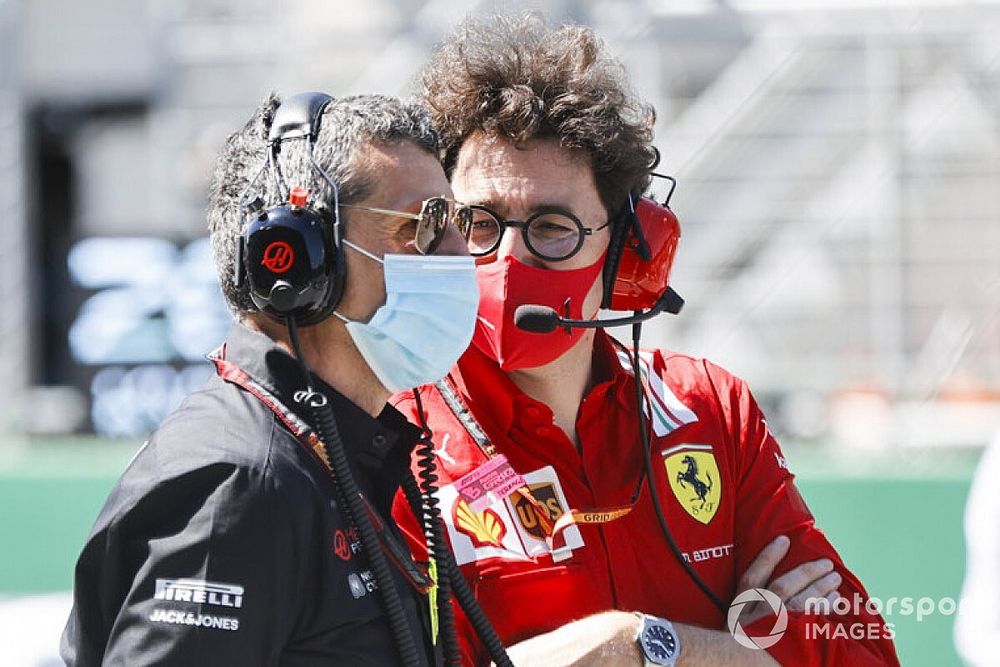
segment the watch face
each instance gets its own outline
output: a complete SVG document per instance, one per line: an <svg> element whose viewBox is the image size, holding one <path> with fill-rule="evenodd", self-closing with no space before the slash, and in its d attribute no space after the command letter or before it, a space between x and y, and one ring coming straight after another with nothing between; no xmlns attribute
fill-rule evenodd
<svg viewBox="0 0 1000 667"><path fill-rule="evenodd" d="M677 641L674 635L666 628L661 625L650 625L644 631L642 637L642 641L645 651L650 658L666 662L676 657L677 649Z"/></svg>

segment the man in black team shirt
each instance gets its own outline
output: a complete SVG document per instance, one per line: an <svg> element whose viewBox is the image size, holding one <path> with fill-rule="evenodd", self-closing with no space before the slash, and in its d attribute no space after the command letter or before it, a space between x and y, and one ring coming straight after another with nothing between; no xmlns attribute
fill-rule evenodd
<svg viewBox="0 0 1000 667"><path fill-rule="evenodd" d="M391 547L399 533L391 523L382 524L421 432L385 402L390 393L442 377L471 340L478 298L473 263L466 250L467 209L455 203L437 157L438 139L421 108L378 95L333 100L322 94L300 94L284 102L269 96L243 129L230 136L218 161L208 214L215 260L225 298L237 321L225 343L211 356L218 374L170 415L128 466L103 508L76 566L74 604L60 647L68 665L356 665L433 664L441 659L435 644L427 573ZM357 493L337 475L329 429L311 408L325 401L330 407ZM381 534L367 545L351 500Z"/></svg>

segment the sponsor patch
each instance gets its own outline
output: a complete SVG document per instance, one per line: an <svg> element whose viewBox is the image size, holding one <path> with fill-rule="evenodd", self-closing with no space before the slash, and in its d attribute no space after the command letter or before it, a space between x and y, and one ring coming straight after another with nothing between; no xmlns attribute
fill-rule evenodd
<svg viewBox="0 0 1000 667"><path fill-rule="evenodd" d="M503 539L507 532L507 528L500 516L494 510L488 509L478 512L463 498L458 498L453 507L453 522L456 530L468 536L476 548L489 546L499 548L503 548Z"/></svg>
<svg viewBox="0 0 1000 667"><path fill-rule="evenodd" d="M244 596L244 588L240 585L185 578L175 579L158 578L155 583L154 600L173 601L212 605L233 608L241 608Z"/></svg>
<svg viewBox="0 0 1000 667"><path fill-rule="evenodd" d="M346 529L337 529L334 534L333 547L334 553L340 558L345 561L349 560L360 551L361 547L360 539L357 528L352 526Z"/></svg>
<svg viewBox="0 0 1000 667"><path fill-rule="evenodd" d="M722 492L721 478L712 446L707 444L683 444L662 451L662 453L669 483L675 497L688 514L698 521L707 525L714 517L718 509Z"/></svg>
<svg viewBox="0 0 1000 667"><path fill-rule="evenodd" d="M352 595L355 599L359 599L377 590L379 585L370 569L358 572L353 572L348 575L347 580L350 591Z"/></svg>
<svg viewBox="0 0 1000 667"><path fill-rule="evenodd" d="M519 494L515 493L505 500L515 518L515 525L528 556L535 557L552 553L547 543L539 521L538 513L539 509L535 507ZM550 521L554 521L566 511L569 507L553 466L547 466L524 476L527 485L532 494L546 512ZM553 556L559 561L569 557L574 549L584 547L584 542L578 527L574 525L565 529L561 535L566 544L560 547Z"/></svg>
<svg viewBox="0 0 1000 667"><path fill-rule="evenodd" d="M152 622L191 626L232 631L239 630L239 622L238 618L188 612L183 610L164 608L154 608L148 618Z"/></svg>
<svg viewBox="0 0 1000 667"><path fill-rule="evenodd" d="M526 560L552 554L539 525L535 509L516 492L482 512L475 512L466 501L459 496L453 483L438 490L438 498L456 560L459 565L494 557L512 560ZM548 466L523 476L526 484L553 520L565 511L567 503L553 466ZM566 548L557 549L560 557L567 557L573 549L583 547L584 542L577 526L570 526L562 533Z"/></svg>
<svg viewBox="0 0 1000 667"><path fill-rule="evenodd" d="M564 507L556 495L555 484L548 482L527 485L531 493L540 506L535 506L523 496L519 494L511 498L511 503L520 526L531 537L544 540L546 536L542 526L543 519L553 523L564 513ZM541 512L545 513L544 517L539 516Z"/></svg>

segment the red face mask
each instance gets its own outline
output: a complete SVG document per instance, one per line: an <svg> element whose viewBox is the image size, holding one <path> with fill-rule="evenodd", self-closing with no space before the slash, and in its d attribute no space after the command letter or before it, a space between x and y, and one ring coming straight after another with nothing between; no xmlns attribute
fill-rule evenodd
<svg viewBox="0 0 1000 667"><path fill-rule="evenodd" d="M586 329L574 328L568 333L562 328L543 334L527 332L518 328L514 322L514 313L519 306L529 304L549 306L562 316L574 319L584 319L582 309L584 300L601 271L604 263L603 255L592 265L577 269L561 271L533 267L519 261L509 254L490 263L477 266L477 277L480 293L479 311L473 341L477 348L499 363L501 369L511 371L542 366L558 358L580 340ZM563 304L569 299L568 315Z"/></svg>

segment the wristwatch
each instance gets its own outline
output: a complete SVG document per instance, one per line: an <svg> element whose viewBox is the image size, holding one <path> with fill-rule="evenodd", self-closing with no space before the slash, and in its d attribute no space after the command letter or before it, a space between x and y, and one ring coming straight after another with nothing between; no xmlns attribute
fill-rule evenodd
<svg viewBox="0 0 1000 667"><path fill-rule="evenodd" d="M674 667L681 651L681 645L680 640L671 623L665 619L637 612L633 612L641 619L642 623L636 635L636 641L644 658L644 667Z"/></svg>

